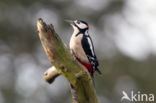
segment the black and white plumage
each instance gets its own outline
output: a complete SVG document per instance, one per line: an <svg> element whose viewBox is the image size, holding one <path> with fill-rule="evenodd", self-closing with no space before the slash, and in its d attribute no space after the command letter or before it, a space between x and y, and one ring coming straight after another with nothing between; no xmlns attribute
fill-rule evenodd
<svg viewBox="0 0 156 103"><path fill-rule="evenodd" d="M87 69L90 73L92 77L94 73L96 70L100 75L101 73L98 68L99 64L97 58L95 54L93 43L91 38L89 34L88 33L89 26L88 25L86 22L80 20L76 20L71 22L70 22L74 30L74 31L71 37L69 47L70 45L71 52L73 55L77 60L77 61L87 68Z"/></svg>
<svg viewBox="0 0 156 103"><path fill-rule="evenodd" d="M99 66L99 64L97 58L95 54L92 40L90 36L88 35L83 35L82 42L81 40L82 46L90 62L94 67L94 68L98 68L96 67Z"/></svg>

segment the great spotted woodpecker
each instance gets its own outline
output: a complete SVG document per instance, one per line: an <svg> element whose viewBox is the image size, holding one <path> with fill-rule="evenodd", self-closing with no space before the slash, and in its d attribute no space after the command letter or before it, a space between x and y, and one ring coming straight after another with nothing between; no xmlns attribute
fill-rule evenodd
<svg viewBox="0 0 156 103"><path fill-rule="evenodd" d="M68 19L68 23L69 21L72 27L73 27L74 31L70 39L70 43L69 44L72 55L76 58L77 61L85 67L86 67L86 68L89 72L92 77L94 76L94 72L96 71L100 74L101 74L100 70L98 68L99 64L97 58L95 54L92 40L89 34L88 35L89 25L84 21L80 20L70 21Z"/></svg>

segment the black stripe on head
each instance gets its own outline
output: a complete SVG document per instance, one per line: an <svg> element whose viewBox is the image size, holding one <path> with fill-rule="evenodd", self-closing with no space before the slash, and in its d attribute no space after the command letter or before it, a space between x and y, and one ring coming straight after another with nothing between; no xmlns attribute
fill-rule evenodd
<svg viewBox="0 0 156 103"><path fill-rule="evenodd" d="M82 20L76 20L77 25L78 24L82 23L88 26L89 26L88 23ZM75 23L75 25L76 25L76 24Z"/></svg>
<svg viewBox="0 0 156 103"><path fill-rule="evenodd" d="M88 27L88 23L82 20L78 20L81 22L87 25Z"/></svg>

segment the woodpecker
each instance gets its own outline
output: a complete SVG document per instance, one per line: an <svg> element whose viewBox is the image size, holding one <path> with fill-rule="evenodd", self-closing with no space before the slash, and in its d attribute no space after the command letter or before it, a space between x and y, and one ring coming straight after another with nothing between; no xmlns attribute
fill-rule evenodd
<svg viewBox="0 0 156 103"><path fill-rule="evenodd" d="M73 28L74 31L70 39L70 41L69 46L72 54L76 60L86 68L92 77L94 76L94 72L97 71L100 75L101 73L99 69L98 70L99 63L95 54L93 43L91 38L88 32L89 28L88 22L87 24L85 21L79 20L70 21L68 20Z"/></svg>

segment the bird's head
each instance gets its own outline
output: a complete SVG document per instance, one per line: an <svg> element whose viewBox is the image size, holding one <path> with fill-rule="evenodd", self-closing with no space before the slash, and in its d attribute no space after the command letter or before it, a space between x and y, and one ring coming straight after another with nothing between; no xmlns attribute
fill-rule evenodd
<svg viewBox="0 0 156 103"><path fill-rule="evenodd" d="M74 30L76 29L81 30L88 30L89 28L89 26L87 22L81 20L77 20L71 21L72 20L67 20L68 23L69 21Z"/></svg>

